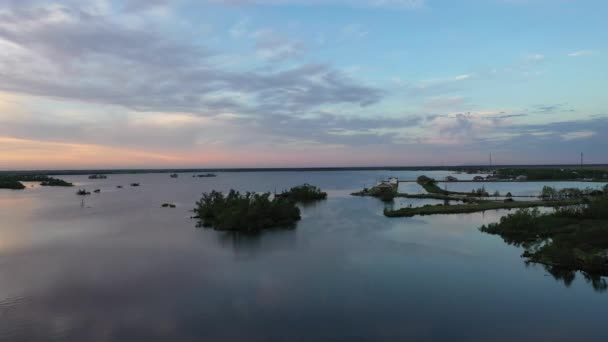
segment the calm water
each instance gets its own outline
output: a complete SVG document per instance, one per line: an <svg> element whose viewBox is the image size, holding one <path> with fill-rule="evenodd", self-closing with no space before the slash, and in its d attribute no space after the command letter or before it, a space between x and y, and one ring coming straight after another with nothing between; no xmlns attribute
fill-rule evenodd
<svg viewBox="0 0 608 342"><path fill-rule="evenodd" d="M134 175L110 175L107 180L88 180L85 176L63 177L90 190L100 188L102 193L88 196L83 204L74 189L32 187L24 191L0 190L0 340L5 341L210 341L387 340L504 341L521 340L606 341L605 317L608 312L608 293L597 290L579 274L569 286L549 274L543 267L523 264L520 248L506 245L500 238L478 232L479 225L497 220L505 211L460 215L389 219L382 216L383 204L376 199L352 197L348 194L387 176L415 179L421 172L358 172L337 172L222 173L216 178L195 179L185 173L175 180L164 174ZM266 232L257 236L242 236L195 228L189 211L203 191L220 190L278 191L307 181L329 191L329 200L302 208L303 218L295 230ZM511 192L529 191L530 183L514 183ZM163 202L175 202L178 209L159 208ZM433 203L428 201L409 200L398 205ZM424 172L440 179L446 172ZM141 182L140 188L128 187L131 182ZM413 193L417 185L403 185Z"/></svg>

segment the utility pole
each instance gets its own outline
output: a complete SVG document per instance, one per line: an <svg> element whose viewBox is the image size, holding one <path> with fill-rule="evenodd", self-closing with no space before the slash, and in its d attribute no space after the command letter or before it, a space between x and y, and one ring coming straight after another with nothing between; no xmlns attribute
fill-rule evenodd
<svg viewBox="0 0 608 342"><path fill-rule="evenodd" d="M581 152L581 157L580 161L581 165L581 168L583 168L584 160L584 154L585 153Z"/></svg>

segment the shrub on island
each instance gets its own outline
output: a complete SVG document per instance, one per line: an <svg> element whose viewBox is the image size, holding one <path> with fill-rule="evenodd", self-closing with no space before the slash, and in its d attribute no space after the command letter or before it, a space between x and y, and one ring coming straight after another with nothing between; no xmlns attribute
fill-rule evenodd
<svg viewBox="0 0 608 342"><path fill-rule="evenodd" d="M25 186L20 182L16 180L2 179L0 179L0 189L5 189L20 190L25 189Z"/></svg>
<svg viewBox="0 0 608 342"><path fill-rule="evenodd" d="M283 197L276 196L271 199L271 193L256 194L248 192L243 194L237 191L232 190L226 195L216 191L203 194L201 199L197 202L194 210L196 214L195 218L200 220L199 225L203 227L211 227L218 230L248 232L256 232L268 228L291 227L301 218L300 211L295 202Z"/></svg>
<svg viewBox="0 0 608 342"><path fill-rule="evenodd" d="M49 177L49 179L40 183L41 186L47 186L66 187L72 187L73 185L72 183L64 181L64 180L52 178Z"/></svg>
<svg viewBox="0 0 608 342"><path fill-rule="evenodd" d="M528 261L548 265L556 269L571 271L579 270L594 275L608 276L608 222L608 199L600 196L587 201L587 204L563 207L550 214L543 214L537 209L521 209L513 213L501 218L499 222L482 226L480 230L487 233L501 236L505 242L526 248L523 255Z"/></svg>
<svg viewBox="0 0 608 342"><path fill-rule="evenodd" d="M417 183L422 184L433 183L437 182L434 179L429 177L425 175L422 175L417 178Z"/></svg>
<svg viewBox="0 0 608 342"><path fill-rule="evenodd" d="M286 191L276 196L286 198L295 202L307 202L319 200L323 200L327 198L327 193L322 191L318 187L308 184L304 184L299 186L293 187L288 191Z"/></svg>
<svg viewBox="0 0 608 342"><path fill-rule="evenodd" d="M73 186L73 184L60 179L55 178L43 175L13 174L15 175L6 175L0 176L0 188L17 189L23 189L26 187L20 182L40 182L40 186L54 186L69 187Z"/></svg>

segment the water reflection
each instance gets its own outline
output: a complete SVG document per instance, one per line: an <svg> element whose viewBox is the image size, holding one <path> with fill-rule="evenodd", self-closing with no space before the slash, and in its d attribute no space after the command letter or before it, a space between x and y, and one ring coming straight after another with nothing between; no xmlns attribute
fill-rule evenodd
<svg viewBox="0 0 608 342"><path fill-rule="evenodd" d="M534 340L547 331L555 332L555 321L559 321L559 337L566 340L600 340L605 334L604 315L607 297L598 297L594 291L605 291L606 279L560 274L559 283L542 276L550 271L521 265L521 248L507 245L499 238L478 232L477 227L496 221L508 211L388 219L381 214L386 205L377 199L352 197L348 194L389 175L414 180L420 172L333 172L221 173L215 179L171 178L166 175L110 175L107 180L91 180L76 175L65 179L102 192L85 200L85 209L72 189L33 188L20 192L0 192L0 341L38 341L61 340L84 341L163 341L238 340L259 341L295 339L308 340L454 340L485 341L495 339L497 322L510 322L509 328L500 332L505 340ZM293 230L268 230L254 236L194 228L190 210L202 192L214 190L271 191L304 183L313 184L330 191L328 200L301 207L302 219ZM443 203L435 200L402 200L393 206ZM164 201L179 204L173 211L159 208ZM115 187L140 181L141 188ZM578 308L576 321L565 308ZM448 173L430 175L439 180Z"/></svg>
<svg viewBox="0 0 608 342"><path fill-rule="evenodd" d="M545 270L557 281L563 283L566 287L570 287L576 278L576 274L581 274L588 284L592 287L594 291L599 292L606 292L608 289L608 283L605 277L600 276L587 273L564 269L549 265L542 265ZM526 261L527 265L532 262Z"/></svg>
<svg viewBox="0 0 608 342"><path fill-rule="evenodd" d="M217 232L216 237L218 242L222 247L231 249L236 256L254 256L292 249L297 247L296 226L282 229L274 229L257 232L248 233L238 232Z"/></svg>

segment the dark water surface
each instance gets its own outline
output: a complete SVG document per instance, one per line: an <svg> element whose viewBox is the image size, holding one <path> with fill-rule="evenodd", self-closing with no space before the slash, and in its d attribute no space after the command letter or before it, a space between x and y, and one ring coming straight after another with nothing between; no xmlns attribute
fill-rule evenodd
<svg viewBox="0 0 608 342"><path fill-rule="evenodd" d="M105 180L90 180L83 176L63 177L89 190L100 188L103 192L86 197L83 206L75 188L29 188L23 191L0 190L0 341L223 341L386 340L503 341L522 340L607 341L608 294L579 276L568 285L550 275L542 266L524 265L521 249L506 245L499 237L483 234L477 230L481 224L497 221L506 211L459 215L389 219L382 216L383 204L376 199L352 197L348 194L387 176L415 179L421 172L342 171L320 172L221 173L217 178L193 178L185 173L175 180L165 174L111 175ZM242 236L196 228L189 211L202 192L213 190L278 191L307 181L329 191L329 200L302 208L303 218L294 230L266 232L256 236ZM427 201L405 200L397 205L435 203ZM164 201L178 204L176 209L159 208ZM410 192L415 192L416 184L401 184ZM445 172L423 172L439 179ZM141 182L140 188L129 187L131 182Z"/></svg>

